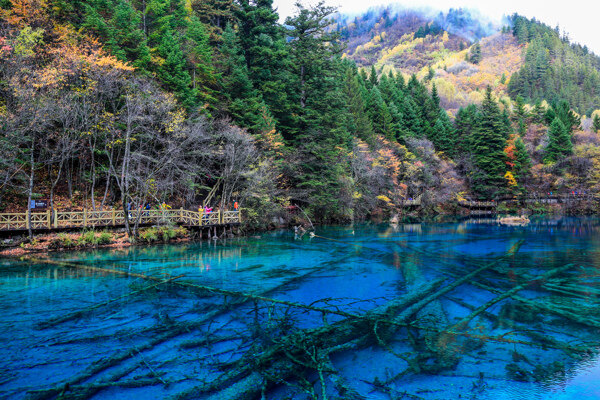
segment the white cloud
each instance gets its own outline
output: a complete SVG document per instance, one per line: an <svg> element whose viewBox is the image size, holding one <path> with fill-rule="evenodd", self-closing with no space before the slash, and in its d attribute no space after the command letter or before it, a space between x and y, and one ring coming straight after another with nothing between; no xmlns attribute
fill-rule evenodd
<svg viewBox="0 0 600 400"><path fill-rule="evenodd" d="M372 2L361 0L326 0L327 5L338 6L342 12L351 13L361 12L375 5L397 3L413 7L429 7L445 11L451 8L466 7L480 10L483 14L499 20L503 15L510 15L516 12L529 18L534 18L553 27L559 25L562 30L567 31L571 40L587 46L600 56L600 28L598 28L597 19L600 14L600 3L588 0L572 0L567 2L547 0L505 0L501 1L461 0L446 1L442 0L414 0L394 1L376 0ZM278 8L282 21L288 16L294 13L296 0L274 0L274 4ZM303 4L310 4L310 1L303 1Z"/></svg>

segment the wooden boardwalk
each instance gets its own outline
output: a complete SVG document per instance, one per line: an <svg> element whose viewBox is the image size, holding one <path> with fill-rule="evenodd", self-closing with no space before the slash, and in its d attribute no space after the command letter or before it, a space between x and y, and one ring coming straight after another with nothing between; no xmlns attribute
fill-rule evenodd
<svg viewBox="0 0 600 400"><path fill-rule="evenodd" d="M595 200L594 196L587 194L551 194L553 195L535 193L523 198L501 198L497 200L481 201L468 199L458 202L459 206L470 209L479 210L491 210L496 209L499 204L506 203L527 203L560 204L569 204L584 201Z"/></svg>
<svg viewBox="0 0 600 400"><path fill-rule="evenodd" d="M87 210L71 212L54 211L54 214L49 210L45 212L31 212L31 221L29 221L27 213L0 213L0 232L17 232L31 229L37 231L49 231L71 229L98 229L125 226L125 214L123 210L94 211ZM132 225L139 218L139 225L178 225L193 228L220 226L232 226L241 224L241 216L239 211L221 211L209 213L179 209L170 209L166 210L148 210L130 211L129 220Z"/></svg>

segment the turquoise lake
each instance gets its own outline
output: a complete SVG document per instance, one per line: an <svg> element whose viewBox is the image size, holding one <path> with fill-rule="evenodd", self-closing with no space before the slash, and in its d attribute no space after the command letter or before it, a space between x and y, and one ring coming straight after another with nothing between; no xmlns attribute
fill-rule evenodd
<svg viewBox="0 0 600 400"><path fill-rule="evenodd" d="M317 228L314 237L281 231L225 241L50 254L50 262L0 259L0 399L277 399L600 399L600 220L595 218L535 218L526 227L504 226L491 219L470 219L442 222Z"/></svg>

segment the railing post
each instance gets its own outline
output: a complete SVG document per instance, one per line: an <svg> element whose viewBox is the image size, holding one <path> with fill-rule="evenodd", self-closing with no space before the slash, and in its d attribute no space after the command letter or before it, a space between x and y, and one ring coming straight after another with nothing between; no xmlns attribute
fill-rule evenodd
<svg viewBox="0 0 600 400"><path fill-rule="evenodd" d="M83 226L86 227L87 227L87 211L85 208L83 211Z"/></svg>
<svg viewBox="0 0 600 400"><path fill-rule="evenodd" d="M242 208L238 209L238 223L241 223L242 222L242 218L241 209Z"/></svg>
<svg viewBox="0 0 600 400"><path fill-rule="evenodd" d="M184 223L183 218L183 207L180 208L179 217L179 222L180 222Z"/></svg>
<svg viewBox="0 0 600 400"><path fill-rule="evenodd" d="M54 211L54 228L58 228L58 213L56 209L52 210Z"/></svg>
<svg viewBox="0 0 600 400"><path fill-rule="evenodd" d="M199 222L198 220L199 226L202 226L203 222L204 209L201 209L203 210L198 212L199 218Z"/></svg>
<svg viewBox="0 0 600 400"><path fill-rule="evenodd" d="M47 225L50 230L52 226L51 223L51 212L48 208L47 213Z"/></svg>
<svg viewBox="0 0 600 400"><path fill-rule="evenodd" d="M112 212L112 225L115 226L116 224L116 211L113 207Z"/></svg>

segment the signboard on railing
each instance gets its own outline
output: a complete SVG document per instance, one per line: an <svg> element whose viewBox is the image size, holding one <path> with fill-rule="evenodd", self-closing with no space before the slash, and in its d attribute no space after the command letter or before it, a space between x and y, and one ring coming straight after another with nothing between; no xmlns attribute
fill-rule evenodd
<svg viewBox="0 0 600 400"><path fill-rule="evenodd" d="M30 207L30 209L34 210L41 209L46 209L48 206L48 201L46 200L31 200Z"/></svg>

